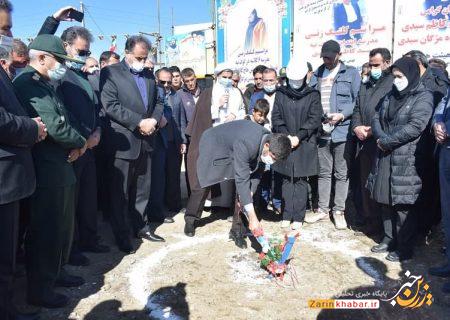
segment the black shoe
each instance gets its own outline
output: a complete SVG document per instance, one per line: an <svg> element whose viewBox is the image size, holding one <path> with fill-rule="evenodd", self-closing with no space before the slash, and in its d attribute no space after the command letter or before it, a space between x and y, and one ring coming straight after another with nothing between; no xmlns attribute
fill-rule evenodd
<svg viewBox="0 0 450 320"><path fill-rule="evenodd" d="M376 245L371 248L371 251L375 253L381 253L388 252L389 246L389 245L385 243L381 243L377 245Z"/></svg>
<svg viewBox="0 0 450 320"><path fill-rule="evenodd" d="M55 283L55 286L60 287L65 287L69 288L74 287L78 287L82 286L85 282L83 278L78 276L71 275L65 272L61 272Z"/></svg>
<svg viewBox="0 0 450 320"><path fill-rule="evenodd" d="M90 265L90 262L88 258L80 252L74 252L72 251L69 258L68 264L74 266L86 266Z"/></svg>
<svg viewBox="0 0 450 320"><path fill-rule="evenodd" d="M185 235L189 237L194 237L195 235L195 225L192 223L187 223L186 221L185 225L184 230Z"/></svg>
<svg viewBox="0 0 450 320"><path fill-rule="evenodd" d="M450 264L447 264L447 265L440 267L433 267L429 269L429 274L434 276L443 277L450 277Z"/></svg>
<svg viewBox="0 0 450 320"><path fill-rule="evenodd" d="M135 250L132 245L130 241L131 240L119 240L121 241L117 241L117 245L119 250L122 252L126 254L131 254L135 253Z"/></svg>
<svg viewBox="0 0 450 320"><path fill-rule="evenodd" d="M170 217L167 217L164 219L164 223L171 224L169 223L174 223L175 222L174 219Z"/></svg>
<svg viewBox="0 0 450 320"><path fill-rule="evenodd" d="M157 235L152 231L148 230L141 230L140 232L139 230L138 236L139 238L154 242L165 242L165 240L164 238Z"/></svg>
<svg viewBox="0 0 450 320"><path fill-rule="evenodd" d="M444 285L442 287L442 292L448 294L450 294L450 282L446 282L448 283L444 283Z"/></svg>
<svg viewBox="0 0 450 320"><path fill-rule="evenodd" d="M106 253L110 252L110 250L109 246L103 245L96 243L98 244L95 244L87 246L83 246L79 249L84 252L99 253Z"/></svg>
<svg viewBox="0 0 450 320"><path fill-rule="evenodd" d="M55 308L61 308L65 306L69 303L69 298L66 296L62 294L54 292L51 292L50 294L37 298L38 297L34 298L30 297L27 300L28 303L32 305L39 306L46 308L52 309Z"/></svg>
<svg viewBox="0 0 450 320"><path fill-rule="evenodd" d="M393 262L401 262L409 260L412 258L412 254L401 254L395 251L392 251L394 252L390 252L386 257L386 260Z"/></svg>
<svg viewBox="0 0 450 320"><path fill-rule="evenodd" d="M241 249L245 249L247 248L247 244L243 235L235 232L232 229L229 234L229 239L233 240L236 246Z"/></svg>

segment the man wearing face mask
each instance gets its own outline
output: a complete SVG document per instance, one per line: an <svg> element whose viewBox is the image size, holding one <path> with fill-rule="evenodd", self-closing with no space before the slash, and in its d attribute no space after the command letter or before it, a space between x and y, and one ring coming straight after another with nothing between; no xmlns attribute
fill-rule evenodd
<svg viewBox="0 0 450 320"><path fill-rule="evenodd" d="M222 63L216 66L215 72L217 79L212 88L207 88L202 91L196 104L193 115L186 129L186 134L189 138L190 143L187 158L187 169L191 193L186 210L185 219L186 223L184 231L187 236L195 236L195 222L200 219L203 204L201 200L202 190L198 183L197 174L197 160L198 156L200 139L204 131L213 126L219 126L226 123L245 118L245 108L243 102L242 96L239 89L232 87L232 67L226 63ZM216 203L220 202L220 206L234 209L233 184L223 182L220 186L220 193L218 185L211 187L213 200L215 195L220 194L220 197L216 197Z"/></svg>
<svg viewBox="0 0 450 320"><path fill-rule="evenodd" d="M149 200L151 185L151 156L153 149L153 136L163 115L163 102L158 92L153 73L145 67L145 62L151 49L150 41L143 36L135 35L128 38L125 44L125 59L119 63L108 66L102 69L100 79L101 103L111 123L111 128L108 146L112 155L114 168L111 174L110 188L111 200L110 220L119 249L126 253L134 252L131 242L131 231L135 237L152 241L161 241L161 237L156 237L146 210Z"/></svg>
<svg viewBox="0 0 450 320"><path fill-rule="evenodd" d="M18 39L14 39L13 41L12 54L12 64L14 68L15 73L13 74L16 76L21 73L22 70L28 65L29 61L28 48L26 44L20 40Z"/></svg>
<svg viewBox="0 0 450 320"><path fill-rule="evenodd" d="M391 55L388 49L384 48L377 48L370 51L369 56L369 79L361 85L352 118L351 128L357 139L357 145L356 160L357 166L355 179L357 179L355 191L357 192L358 198L356 202L360 216L358 217L364 233L368 235L373 235L378 234L381 230L381 217L374 201L370 199L370 195L365 187L377 150L376 143L372 136L371 123L375 113L375 110L381 99L392 90L393 77L389 69L391 62Z"/></svg>
<svg viewBox="0 0 450 320"><path fill-rule="evenodd" d="M98 96L90 84L84 69L86 61L90 54L90 45L93 40L91 33L85 28L78 26L73 26L64 30L61 36L67 55L81 62L66 61L67 72L62 79L54 84L57 92L61 95L64 103L74 117L79 131L87 141L87 150L74 164L75 173L77 178L76 193L76 214L74 240L69 263L77 266L90 264L88 259L82 252L104 253L109 251L108 247L100 244L98 237L97 214L97 179L94 149L100 142L102 129L99 117L100 106ZM61 21L69 20L68 15L71 9L66 7L57 11L52 17L48 17L40 30L40 34L54 34Z"/></svg>
<svg viewBox="0 0 450 320"><path fill-rule="evenodd" d="M253 231L259 228L260 224L253 205L253 195L259 182L260 171L264 164L270 165L287 158L291 151L291 143L287 136L282 134L272 134L261 125L247 120L240 120L231 122L206 130L201 137L198 159L196 163L197 171L197 179L200 189L192 189L191 198L190 196L186 216L192 207L196 205L196 219L200 218L206 198L212 185L225 181L234 181L241 207L248 214L249 229ZM246 229L243 224L240 211L237 207L234 212L233 221L229 236L239 248L246 248L244 237ZM186 226L193 217L190 214L186 219Z"/></svg>
<svg viewBox="0 0 450 320"><path fill-rule="evenodd" d="M54 82L61 80L67 71L63 63L67 60L81 63L67 56L60 38L51 35L38 35L30 45L30 64L14 81L14 86L23 105L32 117L40 116L47 125L48 134L50 138L36 145L33 150L33 158L36 170L37 189L31 199L31 219L25 243L26 251L28 286L27 299L30 304L51 308L62 307L68 303L67 297L54 291L55 286L72 286L83 282L82 278L69 275L61 267L67 262L74 231L73 226L75 206L75 190L76 178L72 163L85 152L87 145L86 140L83 136L75 127L68 109L53 87Z"/></svg>
<svg viewBox="0 0 450 320"><path fill-rule="evenodd" d="M315 72L310 81L310 87L319 90L321 94L321 101L324 113L322 129L318 140L319 154L319 174L318 179L319 201L319 209L315 212L308 213L305 218L305 222L312 223L322 220L329 220L331 189L332 191L332 175L334 171L335 188L334 201L331 210L336 229L347 229L347 224L344 216L345 204L349 186L348 175L349 159L347 142L350 136L349 128L351 118L361 82L360 75L356 68L346 65L340 61L341 53L339 44L333 40L329 40L322 45L321 54L324 63Z"/></svg>
<svg viewBox="0 0 450 320"><path fill-rule="evenodd" d="M172 82L172 74L168 68L164 67L157 71L156 75L158 80L159 92L163 96L164 104L164 111L163 122L164 126L160 123L161 129L157 132L154 142L154 151L152 157L152 182L149 208L150 216L156 223L172 223L175 221L170 217L165 217L165 212L166 208L173 214L177 214L181 209L181 187L180 180L182 157L182 153L186 148L186 139L184 133L186 125L186 115L180 97L175 90L171 87Z"/></svg>
<svg viewBox="0 0 450 320"><path fill-rule="evenodd" d="M0 196L0 319L5 320L15 319L16 313L12 306L12 287L15 271L19 223L19 215L20 201L28 197L34 192L36 185L35 172L30 148L37 142L46 138L46 127L40 117L30 118L18 99L10 78L4 68L0 68L0 179L1 183ZM13 42L11 29L12 25L12 4L6 0L0 0L0 51L0 55L11 60L10 54Z"/></svg>

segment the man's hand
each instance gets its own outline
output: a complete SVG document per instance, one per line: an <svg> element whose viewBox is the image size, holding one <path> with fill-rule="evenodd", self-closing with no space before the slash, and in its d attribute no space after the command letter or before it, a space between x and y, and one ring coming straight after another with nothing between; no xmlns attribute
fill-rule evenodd
<svg viewBox="0 0 450 320"><path fill-rule="evenodd" d="M298 137L296 136L292 136L288 135L288 137L291 143L291 147L292 149L297 147L299 145L300 141Z"/></svg>
<svg viewBox="0 0 450 320"><path fill-rule="evenodd" d="M166 120L165 116L162 116L160 122L159 121L159 126L160 128L164 128L168 123L167 118Z"/></svg>
<svg viewBox="0 0 450 320"><path fill-rule="evenodd" d="M140 133L143 135L148 136L154 133L154 132L156 128L157 121L155 119L151 118L147 118L140 121L139 126Z"/></svg>
<svg viewBox="0 0 450 320"><path fill-rule="evenodd" d="M364 129L367 127L363 126L358 126L353 129L355 130L353 130L357 137L360 141L364 141L367 137L367 131Z"/></svg>
<svg viewBox="0 0 450 320"><path fill-rule="evenodd" d="M344 120L345 116L343 114L339 113L332 113L328 114L328 120L330 124L335 125L340 122Z"/></svg>
<svg viewBox="0 0 450 320"><path fill-rule="evenodd" d="M86 151L88 147L87 141L84 146L82 148L78 149L79 151L79 157L81 157Z"/></svg>
<svg viewBox="0 0 450 320"><path fill-rule="evenodd" d="M187 150L187 145L185 144L181 144L180 148L180 152L181 154L185 154Z"/></svg>
<svg viewBox="0 0 450 320"><path fill-rule="evenodd" d="M232 112L231 114L227 115L225 119L225 122L230 122L235 120L236 118L236 114L235 116Z"/></svg>
<svg viewBox="0 0 450 320"><path fill-rule="evenodd" d="M35 117L37 118L32 118L36 123L38 127L38 139L37 141L39 142L45 139L47 135L47 130L46 126L42 121L40 117Z"/></svg>
<svg viewBox="0 0 450 320"><path fill-rule="evenodd" d="M226 104L228 103L229 99L229 93L225 93L219 100L219 106L222 107Z"/></svg>
<svg viewBox="0 0 450 320"><path fill-rule="evenodd" d="M258 219L254 210L248 212L249 226L250 231L252 231L252 232L262 227L260 222Z"/></svg>
<svg viewBox="0 0 450 320"><path fill-rule="evenodd" d="M97 128L89 137L86 143L88 149L91 149L95 147L99 144L101 137L100 129Z"/></svg>
<svg viewBox="0 0 450 320"><path fill-rule="evenodd" d="M68 157L67 162L71 163L75 161L79 158L80 154L80 149L72 149L69 153Z"/></svg>
<svg viewBox="0 0 450 320"><path fill-rule="evenodd" d="M378 148L384 152L386 151L385 148L384 150L380 143L379 139L376 141L377 143Z"/></svg>
<svg viewBox="0 0 450 320"><path fill-rule="evenodd" d="M441 144L445 141L448 136L446 129L445 124L441 122L436 122L433 127L435 136L437 142Z"/></svg>
<svg viewBox="0 0 450 320"><path fill-rule="evenodd" d="M77 10L77 9L71 6L67 6L60 9L53 14L53 18L54 18L59 21L73 21L73 19L69 18L69 14L71 10Z"/></svg>

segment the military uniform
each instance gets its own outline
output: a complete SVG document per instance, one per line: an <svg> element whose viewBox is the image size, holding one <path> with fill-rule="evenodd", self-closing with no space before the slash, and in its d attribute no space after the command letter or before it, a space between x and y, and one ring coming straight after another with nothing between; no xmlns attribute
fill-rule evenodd
<svg viewBox="0 0 450 320"><path fill-rule="evenodd" d="M72 164L67 161L70 149L82 148L85 144L85 138L72 126L69 113L49 81L44 78L33 67L27 67L13 83L18 96L30 117L41 117L47 128L48 134L47 138L33 147L32 152L36 173L36 190L31 199L31 219L26 241L28 288L28 299L30 303L37 304L53 294L53 288L62 266L67 260L73 235L74 213L74 200L76 179Z"/></svg>

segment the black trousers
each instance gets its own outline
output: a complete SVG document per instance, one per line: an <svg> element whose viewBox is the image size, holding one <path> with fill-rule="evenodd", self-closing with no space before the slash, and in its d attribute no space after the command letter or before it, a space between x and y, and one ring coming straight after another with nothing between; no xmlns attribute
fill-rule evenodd
<svg viewBox="0 0 450 320"><path fill-rule="evenodd" d="M110 180L113 164L113 155L108 152L106 146L102 140L99 145L94 149L95 160L96 164L97 186L97 193L98 201L97 199L98 209L102 211L103 218L108 218L110 213Z"/></svg>
<svg viewBox="0 0 450 320"><path fill-rule="evenodd" d="M92 150L87 150L85 154L74 163L74 169L77 180L75 198L76 207L75 220L75 229L73 246L75 250L79 247L83 247L95 245L98 241L97 236L98 227L97 220L97 176L95 159Z"/></svg>
<svg viewBox="0 0 450 320"><path fill-rule="evenodd" d="M141 150L139 157L135 160L128 160L115 158L111 175L110 191L111 197L111 211L110 222L117 241L129 240L130 236L130 228L135 235L147 224L148 220L145 212L149 200L151 184L151 153Z"/></svg>
<svg viewBox="0 0 450 320"><path fill-rule="evenodd" d="M40 298L51 293L62 266L66 263L68 259L73 237L74 214L75 208L75 185L61 187L47 187L49 188L38 187L31 198L31 217L29 229L25 240L26 250L26 263L28 283L28 297Z"/></svg>
<svg viewBox="0 0 450 320"><path fill-rule="evenodd" d="M6 204L0 204L0 320L6 319L5 320L13 319L10 313L12 290L12 286L15 268L16 252L19 223L19 201Z"/></svg>
<svg viewBox="0 0 450 320"><path fill-rule="evenodd" d="M373 162L376 156L374 153L362 149L358 154L356 159L357 163L356 167L357 169L356 176L356 193L358 198L356 202L358 203L357 207L358 209L359 219L368 227L376 231L380 231L382 227L382 221L379 207L375 201L371 199L369 190L365 187L372 167Z"/></svg>
<svg viewBox="0 0 450 320"><path fill-rule="evenodd" d="M305 215L306 208L308 200L308 182L306 176L305 178L301 177L295 178L282 175L282 200L283 216L283 220L298 222L303 222Z"/></svg>
<svg viewBox="0 0 450 320"><path fill-rule="evenodd" d="M181 182L180 178L181 172L182 156L180 152L180 145L169 141L168 145L165 162L165 183L166 181L165 190L165 203L168 210L174 212L179 212L181 209Z"/></svg>
<svg viewBox="0 0 450 320"><path fill-rule="evenodd" d="M187 156L189 145L187 145L186 153L183 155L185 171L185 175L186 185L188 197L190 196L191 192L190 184L189 182L188 171L187 160Z"/></svg>
<svg viewBox="0 0 450 320"><path fill-rule="evenodd" d="M413 251L414 240L417 230L417 211L415 205L398 205L392 206L384 205L380 205L384 229L384 237L382 242L390 245L392 249L396 250L402 255L411 255Z"/></svg>

